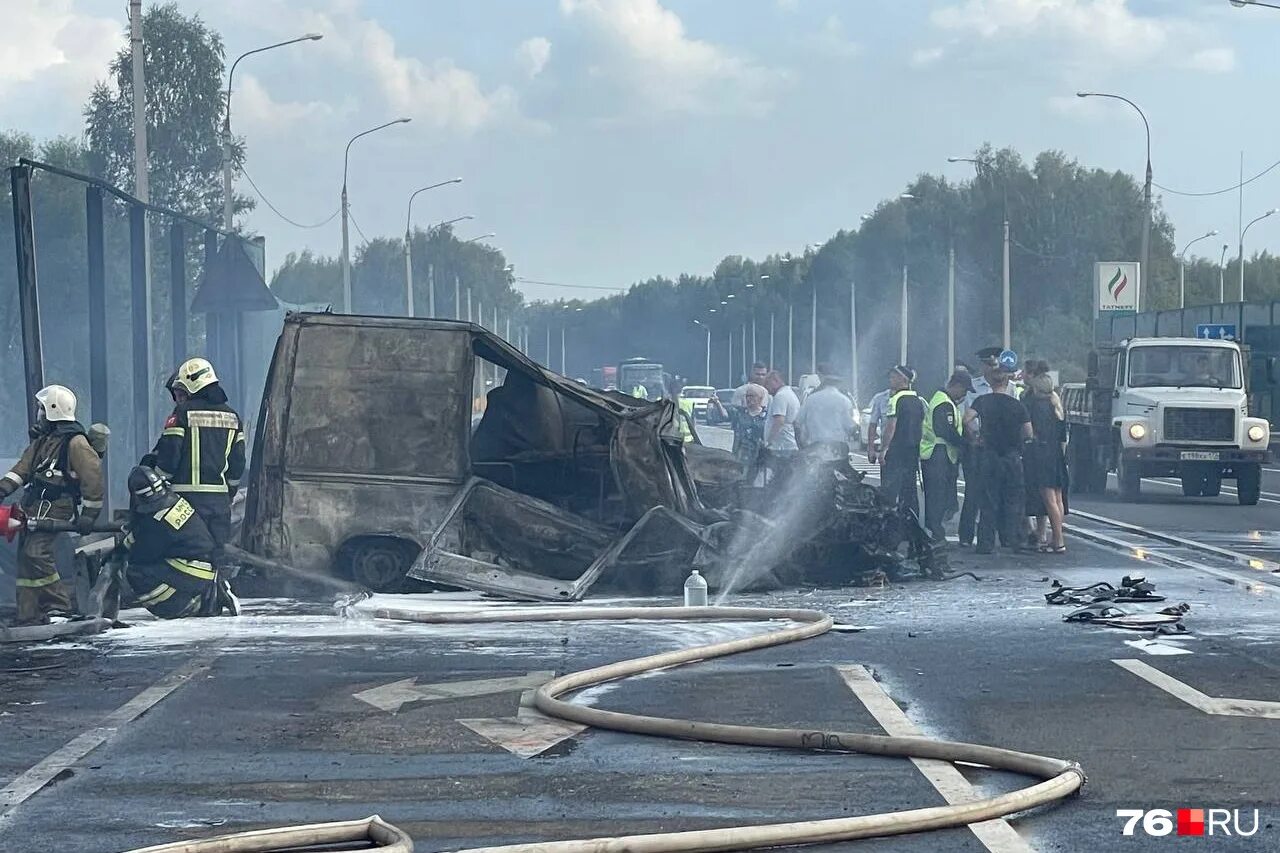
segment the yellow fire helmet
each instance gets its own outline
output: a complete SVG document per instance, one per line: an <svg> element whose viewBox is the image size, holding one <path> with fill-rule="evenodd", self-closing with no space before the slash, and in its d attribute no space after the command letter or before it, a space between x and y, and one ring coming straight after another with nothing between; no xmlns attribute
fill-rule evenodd
<svg viewBox="0 0 1280 853"><path fill-rule="evenodd" d="M216 375L212 364L206 359L197 357L189 359L180 365L172 381L173 385L184 389L188 394L193 395L208 386L219 381Z"/></svg>

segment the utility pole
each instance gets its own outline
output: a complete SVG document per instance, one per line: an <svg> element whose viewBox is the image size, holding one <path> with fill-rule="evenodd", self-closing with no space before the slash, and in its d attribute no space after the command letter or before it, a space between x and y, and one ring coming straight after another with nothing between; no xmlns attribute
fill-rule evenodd
<svg viewBox="0 0 1280 853"><path fill-rule="evenodd" d="M908 339L908 321L909 317L908 308L908 267L905 263L902 267L901 295L900 300L901 304L900 331L900 359L899 364L907 365Z"/></svg>
<svg viewBox="0 0 1280 853"><path fill-rule="evenodd" d="M435 284L434 283L434 263L428 263L428 315L433 318L437 316L436 311Z"/></svg>
<svg viewBox="0 0 1280 853"><path fill-rule="evenodd" d="M811 306L811 373L816 373L816 345L817 323L817 285L815 281L813 288ZM790 376L788 381L795 381Z"/></svg>
<svg viewBox="0 0 1280 853"><path fill-rule="evenodd" d="M406 316L411 317L415 316L414 295L412 268L411 237L410 232L406 229L405 240L405 253L406 293Z"/></svg>
<svg viewBox="0 0 1280 853"><path fill-rule="evenodd" d="M135 177L135 196L144 203L149 202L149 163L147 133L147 90L145 76L145 51L142 0L129 0L133 104L134 155ZM153 299L149 260L151 255L150 222L144 210L141 214L143 229L143 258L142 271L145 297L142 315L145 319L145 328L135 329L133 333L142 337L146 372L147 377L154 376L151 321L153 316ZM145 412L134 412L135 418L143 418L145 423L151 423L151 388L149 383L141 392L135 391L135 397L146 401Z"/></svg>
<svg viewBox="0 0 1280 853"><path fill-rule="evenodd" d="M954 242L949 246L948 265L948 327L947 344L948 360L944 374L949 376L956 363L955 352L955 329L956 325L955 302L955 253Z"/></svg>
<svg viewBox="0 0 1280 853"><path fill-rule="evenodd" d="M793 374L794 348L794 303L789 298L788 303L788 336L787 334L788 348L787 375L789 382Z"/></svg>
<svg viewBox="0 0 1280 853"><path fill-rule="evenodd" d="M775 313L771 311L770 316L769 351L769 362L771 370L776 369L775 352L775 348L774 344L775 338Z"/></svg>
<svg viewBox="0 0 1280 853"><path fill-rule="evenodd" d="M730 372L728 384L731 387L736 387L736 383L733 374L733 333L730 327L727 336L728 347L727 364L727 368Z"/></svg>
<svg viewBox="0 0 1280 853"><path fill-rule="evenodd" d="M856 282L851 278L850 285L850 353L851 357L850 370L850 390L855 400L858 400L859 390L857 318L856 311Z"/></svg>
<svg viewBox="0 0 1280 853"><path fill-rule="evenodd" d="M466 291L467 319L468 322L473 322L472 297L472 291L469 286Z"/></svg>
<svg viewBox="0 0 1280 853"><path fill-rule="evenodd" d="M744 375L749 375L750 371L750 363L747 359L747 329L745 321L741 328L741 351Z"/></svg>
<svg viewBox="0 0 1280 853"><path fill-rule="evenodd" d="M1010 225L1006 215L1003 225L1003 262L1002 266L1003 284L1002 297L1003 319L1003 347L1007 350L1011 349L1011 312L1010 305L1011 297L1010 246Z"/></svg>
<svg viewBox="0 0 1280 853"><path fill-rule="evenodd" d="M454 308L455 320L461 320L461 308L460 285L460 277L455 273L454 302Z"/></svg>
<svg viewBox="0 0 1280 853"><path fill-rule="evenodd" d="M567 376L566 369L566 323L562 321L560 346L561 352L561 374Z"/></svg>

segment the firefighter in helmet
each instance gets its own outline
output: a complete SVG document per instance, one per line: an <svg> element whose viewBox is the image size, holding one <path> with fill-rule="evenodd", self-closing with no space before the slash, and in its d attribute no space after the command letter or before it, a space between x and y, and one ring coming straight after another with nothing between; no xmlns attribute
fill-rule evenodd
<svg viewBox="0 0 1280 853"><path fill-rule="evenodd" d="M214 563L220 562L222 548L231 538L231 504L245 469L245 438L240 417L231 407L210 362L202 358L191 358L181 364L166 384L176 405L152 453L143 458L142 465L153 468L171 483L174 492L186 499L206 524L215 544Z"/></svg>
<svg viewBox="0 0 1280 853"><path fill-rule="evenodd" d="M34 396L39 409L38 420L31 430L31 442L13 468L0 479L0 501L21 488L21 505L30 519L73 522L81 533L90 532L103 506L103 476L99 453L92 447L84 428L76 419L76 398L73 392L61 385L48 385ZM68 594L57 569L54 548L57 533L25 530L21 535L17 571L17 616L19 625L47 624L51 614L69 610Z"/></svg>
<svg viewBox="0 0 1280 853"><path fill-rule="evenodd" d="M216 546L207 526L188 500L174 492L169 483L151 468L139 465L129 473L130 513L126 535L112 557L117 560L128 559L123 574L126 606L143 606L159 618L170 619L192 616L216 615L225 608L235 615L239 610L225 580L219 581L212 559Z"/></svg>

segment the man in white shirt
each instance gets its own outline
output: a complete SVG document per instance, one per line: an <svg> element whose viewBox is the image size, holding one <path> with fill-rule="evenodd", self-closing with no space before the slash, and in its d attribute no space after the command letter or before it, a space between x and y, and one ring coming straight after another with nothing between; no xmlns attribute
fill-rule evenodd
<svg viewBox="0 0 1280 853"><path fill-rule="evenodd" d="M760 362L754 362L746 382L735 389L733 394L732 405L742 408L745 404L745 394L748 386L753 385L764 386L769 369L766 365ZM768 406L770 400L765 400L764 405Z"/></svg>
<svg viewBox="0 0 1280 853"><path fill-rule="evenodd" d="M779 371L770 371L765 378L765 386L772 396L769 406L767 422L765 428L765 446L770 474L769 483L782 486L792 470L798 450L795 432L795 424L800 412L799 399L791 388L786 385Z"/></svg>
<svg viewBox="0 0 1280 853"><path fill-rule="evenodd" d="M799 431L798 440L806 447L847 443L853 424L854 408L850 399L840 390L838 377L824 374L821 379L821 384L803 401L796 424Z"/></svg>

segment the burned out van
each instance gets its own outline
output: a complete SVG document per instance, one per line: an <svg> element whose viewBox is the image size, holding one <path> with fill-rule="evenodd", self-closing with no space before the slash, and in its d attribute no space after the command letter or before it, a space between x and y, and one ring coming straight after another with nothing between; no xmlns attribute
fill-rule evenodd
<svg viewBox="0 0 1280 853"><path fill-rule="evenodd" d="M247 551L312 572L340 574L378 591L399 589L407 573L424 580L546 599L577 598L605 570L616 563L689 565L697 545L697 525L715 519L697 496L676 431L674 403L641 401L616 392L597 391L543 369L496 335L466 322L302 313L287 316L268 374L253 450L241 544Z"/></svg>

